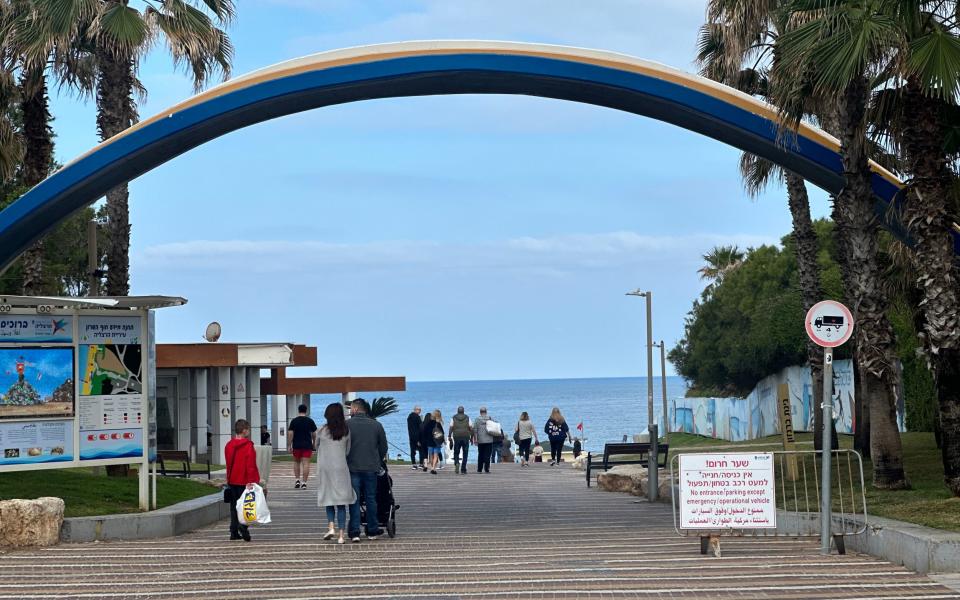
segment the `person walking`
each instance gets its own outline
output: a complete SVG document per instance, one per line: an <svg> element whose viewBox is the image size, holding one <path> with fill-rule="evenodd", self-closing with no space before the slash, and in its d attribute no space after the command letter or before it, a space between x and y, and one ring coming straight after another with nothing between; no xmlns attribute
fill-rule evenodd
<svg viewBox="0 0 960 600"><path fill-rule="evenodd" d="M562 451L564 442L569 434L569 429L567 424L558 407L554 407L549 418L544 427L544 431L547 435L550 442L551 456L551 466L559 464L561 460Z"/></svg>
<svg viewBox="0 0 960 600"><path fill-rule="evenodd" d="M432 444L433 424L433 414L430 411L423 416L421 427L419 434L419 446L421 450L421 458L423 462L422 469L424 473L429 472L429 465L430 461L429 450Z"/></svg>
<svg viewBox="0 0 960 600"><path fill-rule="evenodd" d="M502 451L504 435L491 435L493 441L491 447L491 463L495 464L500 462Z"/></svg>
<svg viewBox="0 0 960 600"><path fill-rule="evenodd" d="M294 487L298 489L306 489L309 476L313 449L316 445L316 438L317 426L313 419L307 416L307 407L304 403L298 406L298 416L289 423L287 433L288 447L292 448L294 467L294 475L296 479Z"/></svg>
<svg viewBox="0 0 960 600"><path fill-rule="evenodd" d="M347 423L350 439L350 447L347 454L347 463L356 500L350 505L349 518L349 535L353 543L360 543L360 498L362 494L366 508L366 532L368 540L375 540L381 533L377 517L377 477L388 451L386 435L381 424L369 416L366 401L356 400L351 403L351 417Z"/></svg>
<svg viewBox="0 0 960 600"><path fill-rule="evenodd" d="M324 411L325 425L319 429L317 437L317 467L318 505L325 508L327 518L328 530L322 539L330 541L339 532L338 544L343 544L346 531L346 522L348 507L356 501L356 494L353 488L349 469L347 463L347 458L351 445L351 441L342 403L336 402L328 405Z"/></svg>
<svg viewBox="0 0 960 600"><path fill-rule="evenodd" d="M238 419L234 426L234 437L225 445L224 453L227 475L227 481L230 491L229 497L231 506L230 515L230 540L237 540L242 539L249 542L251 538L248 526L241 523L237 513L236 504L246 490L252 489L253 484L260 482L260 477L256 462L256 452L253 443L250 439L250 423L244 419Z"/></svg>
<svg viewBox="0 0 960 600"><path fill-rule="evenodd" d="M473 427L474 437L474 442L477 446L478 456L477 473L483 472L489 473L493 441L493 437L487 429L487 423L493 420L488 416L486 407L480 407L479 415L474 421Z"/></svg>
<svg viewBox="0 0 960 600"><path fill-rule="evenodd" d="M442 447L445 442L445 438L442 421L442 417L439 410L435 410L424 420L422 441L427 447L427 467L432 474L437 474L437 465L442 456Z"/></svg>
<svg viewBox="0 0 960 600"><path fill-rule="evenodd" d="M469 449L473 435L473 429L471 426L469 417L465 413L465 408L458 405L457 412L453 417L450 423L449 430L449 441L453 448L453 457L455 468L455 473L466 474Z"/></svg>
<svg viewBox="0 0 960 600"><path fill-rule="evenodd" d="M424 450L420 448L420 430L422 426L422 420L420 416L421 410L421 406L415 406L407 418L407 423L412 469L415 470L422 468L425 461ZM416 459L419 450L419 463Z"/></svg>
<svg viewBox="0 0 960 600"><path fill-rule="evenodd" d="M521 414L515 430L518 443L518 453L520 457L522 467L529 466L531 446L531 442L539 443L535 428L526 411Z"/></svg>

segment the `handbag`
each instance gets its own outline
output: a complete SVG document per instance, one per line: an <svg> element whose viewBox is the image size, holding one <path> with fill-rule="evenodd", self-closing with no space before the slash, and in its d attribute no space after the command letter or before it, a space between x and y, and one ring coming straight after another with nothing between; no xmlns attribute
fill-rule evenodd
<svg viewBox="0 0 960 600"><path fill-rule="evenodd" d="M438 442L442 442L444 438L444 434L443 433L440 429L436 428L434 428L433 433L433 439Z"/></svg>
<svg viewBox="0 0 960 600"><path fill-rule="evenodd" d="M513 435L513 440L515 444L519 445L520 443L519 426L519 422L515 431Z"/></svg>
<svg viewBox="0 0 960 600"><path fill-rule="evenodd" d="M498 422L491 420L487 420L485 426L488 434L494 437L502 437L502 430L500 425Z"/></svg>

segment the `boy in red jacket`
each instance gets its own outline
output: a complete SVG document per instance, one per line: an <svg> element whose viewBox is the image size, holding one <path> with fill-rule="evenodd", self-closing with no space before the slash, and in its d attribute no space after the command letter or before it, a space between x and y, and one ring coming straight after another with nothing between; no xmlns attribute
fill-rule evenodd
<svg viewBox="0 0 960 600"><path fill-rule="evenodd" d="M241 524L236 509L235 503L242 495L246 489L251 489L254 484L260 481L259 473L256 462L256 453L253 442L249 439L250 433L250 423L244 419L238 419L234 425L235 435L226 445L224 451L227 475L227 482L232 492L233 503L231 507L230 540L244 539L248 543L251 539L248 526Z"/></svg>

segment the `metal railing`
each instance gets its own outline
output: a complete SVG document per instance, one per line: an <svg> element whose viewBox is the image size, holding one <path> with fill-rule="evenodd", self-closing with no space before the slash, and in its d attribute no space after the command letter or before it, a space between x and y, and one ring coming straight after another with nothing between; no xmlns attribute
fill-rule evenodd
<svg viewBox="0 0 960 600"><path fill-rule="evenodd" d="M838 549L843 552L843 537L863 533L867 526L867 511L862 459L858 452L846 449L832 450L832 508L827 512L821 507L820 478L822 451L809 450L799 451L773 451L775 496L777 523L776 529L681 529L678 470L680 454L673 457L670 464L670 475L673 486L672 502L674 527L679 535L687 537L748 536L820 537L823 514L829 514L832 535Z"/></svg>

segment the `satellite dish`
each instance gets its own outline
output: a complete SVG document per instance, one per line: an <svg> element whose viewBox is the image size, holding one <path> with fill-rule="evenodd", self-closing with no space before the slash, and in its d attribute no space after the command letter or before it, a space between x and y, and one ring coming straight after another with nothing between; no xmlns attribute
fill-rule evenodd
<svg viewBox="0 0 960 600"><path fill-rule="evenodd" d="M209 342L217 342L221 336L222 330L220 324L215 321L207 325L204 335L204 339Z"/></svg>

